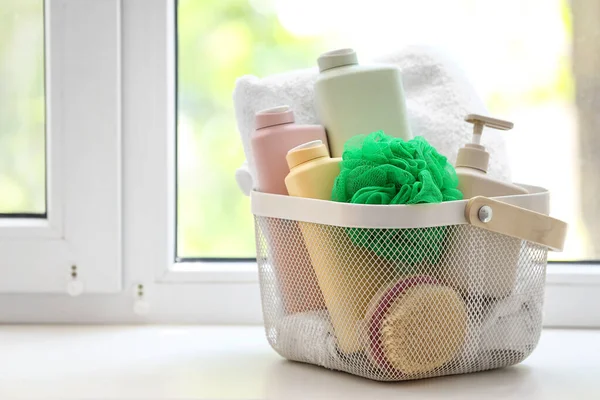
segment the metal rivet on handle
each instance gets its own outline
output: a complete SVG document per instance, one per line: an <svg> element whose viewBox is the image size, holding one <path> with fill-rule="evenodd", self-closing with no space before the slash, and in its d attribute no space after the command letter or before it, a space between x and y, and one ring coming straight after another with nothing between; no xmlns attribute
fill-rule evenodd
<svg viewBox="0 0 600 400"><path fill-rule="evenodd" d="M490 222L492 220L493 214L492 208L489 206L485 205L480 208L478 212L478 217L481 222L486 223Z"/></svg>

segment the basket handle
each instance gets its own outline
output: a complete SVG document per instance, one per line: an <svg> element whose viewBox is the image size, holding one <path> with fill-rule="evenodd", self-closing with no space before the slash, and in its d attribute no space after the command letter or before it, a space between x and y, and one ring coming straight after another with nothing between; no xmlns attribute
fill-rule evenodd
<svg viewBox="0 0 600 400"><path fill-rule="evenodd" d="M554 251L563 251L567 228L567 224L562 221L537 212L529 210L493 199L482 196L476 196L469 200L465 208L465 216L469 224L484 229L531 242L547 247Z"/></svg>

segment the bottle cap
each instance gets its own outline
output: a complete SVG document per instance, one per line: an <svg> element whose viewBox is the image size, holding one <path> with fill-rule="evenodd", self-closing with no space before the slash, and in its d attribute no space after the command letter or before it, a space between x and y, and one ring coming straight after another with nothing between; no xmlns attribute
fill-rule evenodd
<svg viewBox="0 0 600 400"><path fill-rule="evenodd" d="M456 167L468 167L478 169L486 173L489 163L489 154L480 143L483 131L483 127L486 126L501 130L509 130L513 128L514 124L508 121L497 119L476 114L469 114L464 120L474 124L472 142L459 149L456 162Z"/></svg>
<svg viewBox="0 0 600 400"><path fill-rule="evenodd" d="M288 151L286 158L290 170L295 167L301 164L314 159L324 157L329 157L329 153L328 149L321 140L315 140L300 145L295 147Z"/></svg>
<svg viewBox="0 0 600 400"><path fill-rule="evenodd" d="M289 106L285 105L259 111L255 116L255 128L260 129L276 125L291 123L295 121L293 112Z"/></svg>
<svg viewBox="0 0 600 400"><path fill-rule="evenodd" d="M317 59L320 72L330 69L348 65L354 65L358 64L358 60L356 52L352 49L348 48L330 51L324 53Z"/></svg>

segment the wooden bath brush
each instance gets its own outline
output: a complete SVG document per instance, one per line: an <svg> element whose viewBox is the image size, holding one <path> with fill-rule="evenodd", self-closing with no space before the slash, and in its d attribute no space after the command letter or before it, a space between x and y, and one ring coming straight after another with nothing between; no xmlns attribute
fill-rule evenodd
<svg viewBox="0 0 600 400"><path fill-rule="evenodd" d="M367 352L372 361L380 368L394 375L414 375L426 373L442 366L453 359L461 351L467 332L467 311L463 300L457 292L451 288L438 283L434 278L423 276L414 276L397 281L381 289L372 300L366 315L367 331Z"/></svg>

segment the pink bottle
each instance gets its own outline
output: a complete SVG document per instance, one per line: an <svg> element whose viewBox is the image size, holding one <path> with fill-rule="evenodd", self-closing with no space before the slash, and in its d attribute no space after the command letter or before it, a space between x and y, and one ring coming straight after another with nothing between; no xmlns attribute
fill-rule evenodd
<svg viewBox="0 0 600 400"><path fill-rule="evenodd" d="M296 221L269 220L262 228L270 250L271 258L286 314L298 313L326 308L322 293L299 227ZM273 194L288 195L285 180L289 170L286 158L287 152L298 145L315 140L320 140L327 145L327 139L324 127L317 125L295 125L294 115L289 106L282 106L261 111L256 114L256 131L252 133L251 144L256 168L259 191ZM290 253L296 255L293 259L289 258ZM289 224L282 228L282 223Z"/></svg>
<svg viewBox="0 0 600 400"><path fill-rule="evenodd" d="M286 195L288 194L285 184L285 178L289 172L286 157L288 151L301 144L320 139L327 147L327 138L324 128L319 125L298 125L294 123L294 115L289 106L281 106L257 112L256 117L256 129L251 138L251 145L255 162L258 182L258 190L262 192Z"/></svg>

